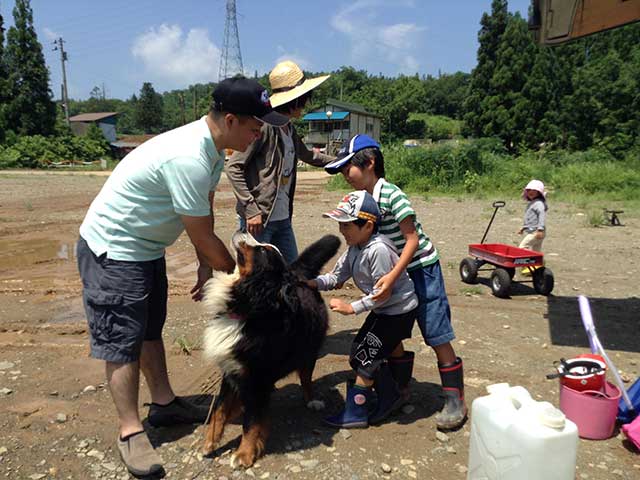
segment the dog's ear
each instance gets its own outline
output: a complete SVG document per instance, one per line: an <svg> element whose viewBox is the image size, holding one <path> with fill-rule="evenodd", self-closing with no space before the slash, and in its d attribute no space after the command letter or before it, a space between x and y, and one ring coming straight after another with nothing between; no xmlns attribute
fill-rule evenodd
<svg viewBox="0 0 640 480"><path fill-rule="evenodd" d="M334 235L326 235L319 240L315 242L305 249L291 266L291 270L305 279L311 279L316 277L322 268L337 252L341 243L339 238Z"/></svg>

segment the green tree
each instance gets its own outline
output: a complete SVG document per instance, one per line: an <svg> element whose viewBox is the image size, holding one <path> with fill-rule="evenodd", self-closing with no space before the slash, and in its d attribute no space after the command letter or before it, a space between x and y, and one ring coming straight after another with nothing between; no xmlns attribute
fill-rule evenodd
<svg viewBox="0 0 640 480"><path fill-rule="evenodd" d="M4 140L5 132L7 128L7 125L5 117L6 103L8 99L7 90L7 85L6 81L7 77L7 70L5 65L4 50L4 21L2 16L0 13L0 145Z"/></svg>
<svg viewBox="0 0 640 480"><path fill-rule="evenodd" d="M463 114L463 103L468 93L470 78L470 74L461 72L457 72L453 74L444 74L437 77L428 76L424 81L425 97L426 101L424 113L447 116L452 118L461 119Z"/></svg>
<svg viewBox="0 0 640 480"><path fill-rule="evenodd" d="M479 45L477 57L478 63L472 73L467 97L464 103L465 114L463 118L473 134L479 137L482 133L484 124L483 115L484 111L482 103L484 98L493 94L491 83L494 73L499 42L506 28L509 17L507 0L493 0L491 14L484 13L480 22L481 26L478 36Z"/></svg>
<svg viewBox="0 0 640 480"><path fill-rule="evenodd" d="M109 143L105 137L103 132L97 124L93 123L88 127L85 137L89 140L93 140L97 145L99 145L104 149L105 153L110 150Z"/></svg>
<svg viewBox="0 0 640 480"><path fill-rule="evenodd" d="M52 95L49 85L49 74L42 51L42 47L37 38L33 23L33 15L29 0L16 0L13 11L14 25L8 30L5 54L5 63L8 73L8 92L10 100L6 107L7 127L21 135L33 135L37 134L48 135L54 131L56 118L56 106L52 99Z"/></svg>
<svg viewBox="0 0 640 480"><path fill-rule="evenodd" d="M136 105L135 117L137 127L141 129L146 133L155 133L160 131L163 125L163 103L162 96L156 92L150 82L145 82L142 87Z"/></svg>
<svg viewBox="0 0 640 480"><path fill-rule="evenodd" d="M550 143L556 145L559 137L558 118L558 98L560 87L557 78L558 66L552 50L545 47L536 47L537 51L531 72L526 79L522 92L527 101L523 122L523 130L520 136L521 143L528 148L535 148L542 143Z"/></svg>
<svg viewBox="0 0 640 480"><path fill-rule="evenodd" d="M523 135L530 108L528 100L523 91L525 84L530 73L535 55L536 47L529 33L526 21L516 14L509 19L506 30L501 37L496 55L494 72L490 82L490 95L485 96L480 103L482 112L481 117L483 124L481 132L485 136L495 136L501 138L508 149L514 151L524 140Z"/></svg>

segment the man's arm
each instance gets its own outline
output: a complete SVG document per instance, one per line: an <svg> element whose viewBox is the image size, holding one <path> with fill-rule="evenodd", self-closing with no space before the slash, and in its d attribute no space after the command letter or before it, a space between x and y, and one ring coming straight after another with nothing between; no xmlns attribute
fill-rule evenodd
<svg viewBox="0 0 640 480"><path fill-rule="evenodd" d="M214 209L215 191L209 191L209 201L211 221L212 228L212 232L215 232L215 222ZM206 259L200 251L195 247L197 257L199 262L199 268L207 268L211 269Z"/></svg>
<svg viewBox="0 0 640 480"><path fill-rule="evenodd" d="M235 262L224 244L220 239L213 231L213 220L211 216L194 217L194 216L181 215L182 222L189 237L196 250L202 265L206 265L216 270L225 271L231 273L235 267Z"/></svg>
<svg viewBox="0 0 640 480"><path fill-rule="evenodd" d="M301 138L296 133L294 137L296 144L296 153L298 158L304 162L314 166L321 167L335 160L337 158L332 156L321 153L315 150L309 150L303 142Z"/></svg>

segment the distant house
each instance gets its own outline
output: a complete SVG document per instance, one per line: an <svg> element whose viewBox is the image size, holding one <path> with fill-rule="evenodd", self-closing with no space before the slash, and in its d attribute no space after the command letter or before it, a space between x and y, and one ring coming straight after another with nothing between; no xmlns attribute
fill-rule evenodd
<svg viewBox="0 0 640 480"><path fill-rule="evenodd" d="M109 143L111 146L116 158L121 159L125 157L126 155L146 141L156 136L152 134L145 134L143 135L127 135L121 136L117 141Z"/></svg>
<svg viewBox="0 0 640 480"><path fill-rule="evenodd" d="M116 118L119 113L117 112L99 112L97 113L88 113L76 115L69 118L70 127L74 134L81 136L85 135L90 125L95 124L101 129L106 139L111 143L116 141Z"/></svg>
<svg viewBox="0 0 640 480"><path fill-rule="evenodd" d="M381 130L381 116L368 111L361 105L339 101L334 99L328 99L324 108L320 108L305 115L302 120L308 123L309 128L304 137L304 141L308 146L319 147L328 147L332 152L344 141L356 134L367 134L379 142Z"/></svg>

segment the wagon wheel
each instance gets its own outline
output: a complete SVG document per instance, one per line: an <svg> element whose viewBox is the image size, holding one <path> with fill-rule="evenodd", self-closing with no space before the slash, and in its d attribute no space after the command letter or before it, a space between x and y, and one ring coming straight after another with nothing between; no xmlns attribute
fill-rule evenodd
<svg viewBox="0 0 640 480"><path fill-rule="evenodd" d="M475 260L471 258L464 258L460 264L459 270L462 281L466 283L471 284L476 283L477 279L478 270L478 266Z"/></svg>
<svg viewBox="0 0 640 480"><path fill-rule="evenodd" d="M504 268L507 273L508 273L511 280L513 280L514 276L515 276L516 270L514 267L510 267L508 268Z"/></svg>
<svg viewBox="0 0 640 480"><path fill-rule="evenodd" d="M541 267L536 269L533 273L533 285L536 292L542 295L549 295L553 289L554 285L554 279L552 271L549 268Z"/></svg>
<svg viewBox="0 0 640 480"><path fill-rule="evenodd" d="M501 268L496 268L491 275L491 285L492 291L494 295L500 298L506 298L509 296L511 280L509 274L505 269Z"/></svg>

